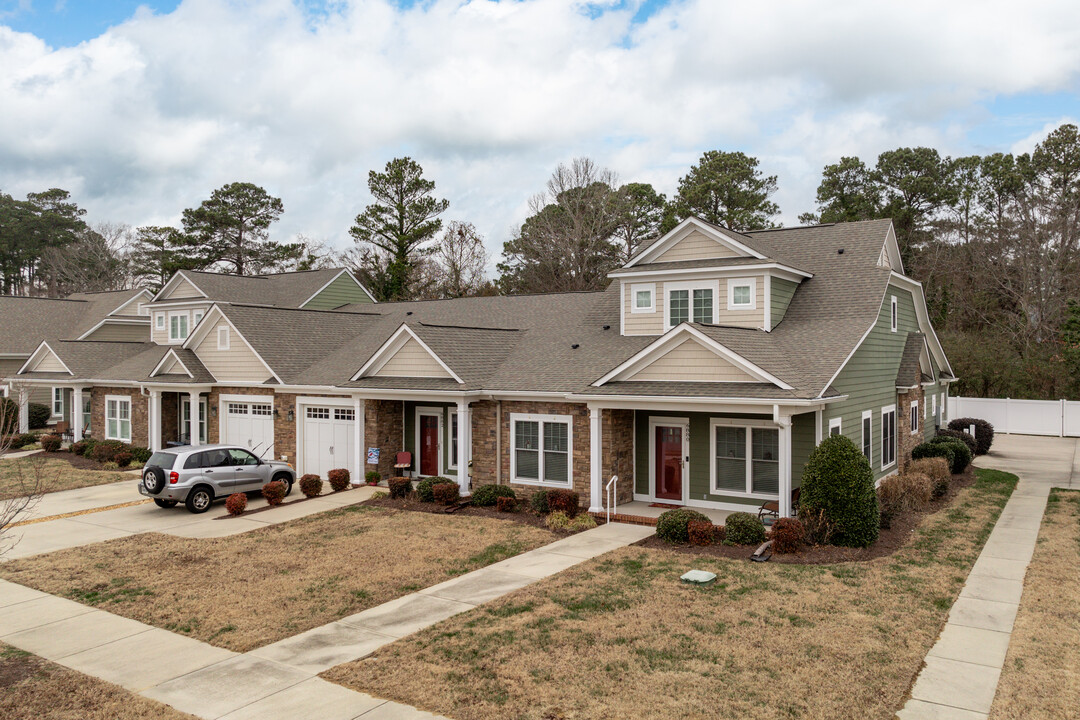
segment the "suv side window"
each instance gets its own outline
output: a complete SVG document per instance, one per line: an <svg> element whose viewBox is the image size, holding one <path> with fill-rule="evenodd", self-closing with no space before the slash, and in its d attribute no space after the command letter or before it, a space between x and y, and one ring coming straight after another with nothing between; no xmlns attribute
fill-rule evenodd
<svg viewBox="0 0 1080 720"><path fill-rule="evenodd" d="M200 452L189 455L185 461L184 465L184 469L194 469L206 467L206 457L207 453L203 452Z"/></svg>
<svg viewBox="0 0 1080 720"><path fill-rule="evenodd" d="M258 465L259 461L254 455L247 451L239 449L229 449L229 453L232 459L232 465L237 466L249 466Z"/></svg>

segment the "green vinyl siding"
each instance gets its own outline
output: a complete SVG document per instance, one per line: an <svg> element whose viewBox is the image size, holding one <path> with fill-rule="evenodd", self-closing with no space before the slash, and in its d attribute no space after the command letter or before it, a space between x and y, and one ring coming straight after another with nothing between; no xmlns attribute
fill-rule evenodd
<svg viewBox="0 0 1080 720"><path fill-rule="evenodd" d="M371 297L346 273L342 273L338 277L303 306L305 309L328 310L340 307L344 305L360 303L372 303Z"/></svg>
<svg viewBox="0 0 1080 720"><path fill-rule="evenodd" d="M774 277L770 280L771 289L770 308L770 320L772 327L775 327L781 322L785 315L791 300L798 286L798 283Z"/></svg>
<svg viewBox="0 0 1080 720"><path fill-rule="evenodd" d="M439 408L442 412L441 422L442 458L442 476L457 477L456 469L450 468L451 428L450 416L456 412L456 405L452 404L433 402L404 402L404 420L405 450L413 454L413 472L419 472L419 457L416 446L417 434L417 408Z"/></svg>
<svg viewBox="0 0 1080 720"><path fill-rule="evenodd" d="M873 328L832 384L838 392L849 397L843 401L825 406L822 431L827 432L831 418L841 417L841 432L862 448L862 415L864 410L871 410L872 446L871 466L877 480L897 469L895 464L882 471L881 466L881 411L883 407L897 404L896 379L908 332L920 330L915 312L914 299L909 290L890 284L879 310L879 317ZM891 296L897 297L898 325L896 333L891 331Z"/></svg>
<svg viewBox="0 0 1080 720"><path fill-rule="evenodd" d="M816 413L810 412L792 416L792 445L791 449L792 461L792 488L801 487L801 474L810 454L816 446Z"/></svg>

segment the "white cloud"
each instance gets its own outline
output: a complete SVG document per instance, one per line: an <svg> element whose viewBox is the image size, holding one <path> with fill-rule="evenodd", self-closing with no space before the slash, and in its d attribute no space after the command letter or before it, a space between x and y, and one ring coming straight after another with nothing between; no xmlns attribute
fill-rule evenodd
<svg viewBox="0 0 1080 720"><path fill-rule="evenodd" d="M624 181L648 180L670 196L681 174L707 149L738 149L761 158L763 171L780 176L779 202L787 222L811 207L822 165L854 153L871 162L881 151L906 144L932 144L947 152L964 152L968 126L979 122L978 104L1004 94L1069 92L1080 68L1080 7L1067 2L1032 2L1020 14L1011 3L829 3L757 3L687 0L663 9L643 24L631 25L635 2L587 13L573 0L484 1L438 0L403 10L384 0L341 2L324 14L307 14L290 1L188 0L167 16L140 10L132 19L77 47L52 49L36 38L0 27L0 188L16 195L54 185L70 188L93 219L143 223L177 222L182 209L197 204L215 188L234 179L256 182L284 199L286 212L276 234L304 233L344 247L352 219L368 201L365 175L396 155L411 154L452 204L447 217L474 220L496 252L558 161L586 154L615 169ZM1003 136L1001 149L1029 141Z"/></svg>

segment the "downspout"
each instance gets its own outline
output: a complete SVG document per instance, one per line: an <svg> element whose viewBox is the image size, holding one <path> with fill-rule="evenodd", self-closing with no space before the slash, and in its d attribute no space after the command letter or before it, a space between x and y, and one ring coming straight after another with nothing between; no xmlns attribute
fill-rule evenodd
<svg viewBox="0 0 1080 720"><path fill-rule="evenodd" d="M496 437L496 484L501 486L501 444L502 424L501 420L502 414L502 399L496 401L497 408Z"/></svg>

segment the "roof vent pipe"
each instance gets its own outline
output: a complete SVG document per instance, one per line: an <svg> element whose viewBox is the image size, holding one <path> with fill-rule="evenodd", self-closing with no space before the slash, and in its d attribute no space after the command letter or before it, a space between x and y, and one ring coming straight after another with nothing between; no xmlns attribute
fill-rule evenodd
<svg viewBox="0 0 1080 720"><path fill-rule="evenodd" d="M840 255L844 254L844 250L845 249L841 248L837 250L838 255Z"/></svg>
<svg viewBox="0 0 1080 720"><path fill-rule="evenodd" d="M577 349L581 346L579 344L575 343L576 344L572 344L571 347L573 349Z"/></svg>

